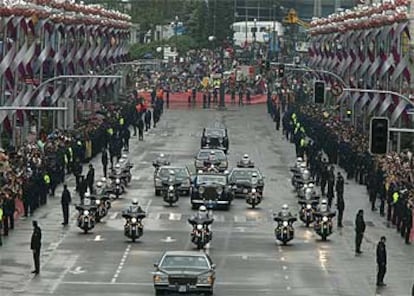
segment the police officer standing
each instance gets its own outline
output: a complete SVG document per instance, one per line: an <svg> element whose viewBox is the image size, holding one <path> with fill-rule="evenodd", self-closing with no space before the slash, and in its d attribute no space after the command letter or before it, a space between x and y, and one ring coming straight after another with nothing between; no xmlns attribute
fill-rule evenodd
<svg viewBox="0 0 414 296"><path fill-rule="evenodd" d="M150 110L148 109L145 113L144 117L145 119L145 131L148 131L151 127L151 119L152 115ZM167 107L168 109L168 105L167 103Z"/></svg>
<svg viewBox="0 0 414 296"><path fill-rule="evenodd" d="M62 225L68 225L69 213L69 205L71 202L71 195L68 189L66 184L64 184L64 187L61 198L61 202L63 215L63 220Z"/></svg>
<svg viewBox="0 0 414 296"><path fill-rule="evenodd" d="M108 159L108 153L106 148L103 148L101 156L101 158L103 169L103 173L105 178L107 177L107 173Z"/></svg>
<svg viewBox="0 0 414 296"><path fill-rule="evenodd" d="M2 225L3 215L3 211L2 204L0 204L0 246L2 246L2 240L1 233Z"/></svg>
<svg viewBox="0 0 414 296"><path fill-rule="evenodd" d="M377 265L378 265L377 281L376 285L379 286L386 286L386 285L383 281L384 277L386 273L387 258L386 245L385 246L386 239L383 235L377 245L376 256Z"/></svg>
<svg viewBox="0 0 414 296"><path fill-rule="evenodd" d="M40 227L38 225L37 221L33 221L32 224L34 228L33 231L31 239L31 245L30 247L33 253L33 256L35 269L31 272L37 275L38 275L40 271L40 256L41 242L41 238L42 236Z"/></svg>
<svg viewBox="0 0 414 296"><path fill-rule="evenodd" d="M355 240L355 250L356 254L361 254L362 252L360 249L363 237L365 230L366 225L365 224L363 216L363 211L361 208L356 215L355 226L356 237Z"/></svg>
<svg viewBox="0 0 414 296"><path fill-rule="evenodd" d="M94 178L95 174L94 173L94 169L92 164L89 164L89 168L86 179L87 179L88 189L89 187L89 193L92 194L93 194L93 190Z"/></svg>

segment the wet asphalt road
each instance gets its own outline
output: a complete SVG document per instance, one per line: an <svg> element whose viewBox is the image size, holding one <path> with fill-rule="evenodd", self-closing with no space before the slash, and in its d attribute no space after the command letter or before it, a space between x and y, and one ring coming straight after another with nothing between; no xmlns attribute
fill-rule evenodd
<svg viewBox="0 0 414 296"><path fill-rule="evenodd" d="M333 235L326 242L322 242L312 229L306 229L299 220L295 225L295 238L287 247L275 242L272 212L279 210L283 203L289 204L292 212L297 212L298 207L290 183L289 166L295 161L294 146L282 138L281 132L276 132L273 124L266 112L265 105L242 107L231 106L225 111L193 109L172 109L165 112L158 127L145 135L145 142L140 142L135 138L131 139L129 156L134 165L132 182L122 199L114 202L109 214L91 233L84 235L75 224L75 210L71 208L72 219L69 227L63 228L58 198L50 199L48 205L37 212L35 216L43 230L42 268L40 276L34 277L29 273L32 268L31 255L29 248L31 229L30 222L32 218L18 222L17 229L8 237L0 251L0 295L59 295L63 296L86 295L153 295L152 277L153 265L165 250L194 250L189 237L190 227L186 220L193 214L188 196L181 198L175 207L167 207L160 197L154 196L152 160L161 152L169 155L172 163L192 166L194 158L199 148L202 127L224 124L228 129L230 140L229 162L232 167L244 153L248 153L266 177L264 199L257 209L251 210L243 199L236 199L229 211L214 211L215 221L213 225L213 240L206 250L218 267L215 295L229 296L238 295L346 296L385 295L408 296L414 277L414 252L412 246L406 246L393 229L387 228L382 218L376 213L366 211L367 230L362 249L364 253L356 258L354 254L354 239L353 222L358 208L369 209L367 196L364 188L350 180L345 188L346 207L344 229L338 230L335 226ZM123 219L120 211L130 203L131 198L137 198L149 215L144 221L144 236L133 244L123 236ZM386 235L389 259L388 272L385 279L387 287L377 290L375 286L375 245L381 235ZM96 169L96 178L103 176L99 156L93 162ZM74 188L74 181L72 176L67 183Z"/></svg>

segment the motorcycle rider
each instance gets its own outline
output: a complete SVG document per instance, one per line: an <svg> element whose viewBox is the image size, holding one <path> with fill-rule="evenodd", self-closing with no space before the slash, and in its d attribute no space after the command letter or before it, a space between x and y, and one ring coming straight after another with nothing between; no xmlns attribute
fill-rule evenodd
<svg viewBox="0 0 414 296"><path fill-rule="evenodd" d="M170 165L170 162L166 159L164 154L163 153L159 153L161 154L153 161L153 166L157 169L162 166L169 165Z"/></svg>
<svg viewBox="0 0 414 296"><path fill-rule="evenodd" d="M278 215L274 214L274 221L279 222L288 221L296 221L296 219L289 210L289 208L287 204L285 204L282 206L282 210L277 214Z"/></svg>
<svg viewBox="0 0 414 296"><path fill-rule="evenodd" d="M253 161L250 159L248 154L244 154L242 158L239 162L239 166L248 167L253 167L254 165Z"/></svg>
<svg viewBox="0 0 414 296"><path fill-rule="evenodd" d="M208 167L207 172L210 172L217 173L220 171L213 165L215 164L211 164L211 165L212 166Z"/></svg>
<svg viewBox="0 0 414 296"><path fill-rule="evenodd" d="M332 212L329 206L327 199L322 199L319 204L316 211L315 215L317 218L318 219L323 218L321 217L326 216L329 218L333 218L331 217L335 216L335 212Z"/></svg>
<svg viewBox="0 0 414 296"><path fill-rule="evenodd" d="M203 225L209 237L209 240L211 240L211 233L209 227L209 225L213 223L214 219L215 218L212 218L207 210L206 206L202 205L199 208L198 212L192 217L188 219L188 221L193 227L195 229L197 225Z"/></svg>
<svg viewBox="0 0 414 296"><path fill-rule="evenodd" d="M139 204L137 199L133 199L131 205L122 211L122 216L125 217L125 216L130 217L138 217L141 219L145 217L146 215L145 211L143 210Z"/></svg>

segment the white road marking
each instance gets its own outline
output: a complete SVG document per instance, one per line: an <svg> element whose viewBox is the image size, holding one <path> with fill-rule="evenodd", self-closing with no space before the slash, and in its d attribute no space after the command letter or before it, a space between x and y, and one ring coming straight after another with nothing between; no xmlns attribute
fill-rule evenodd
<svg viewBox="0 0 414 296"><path fill-rule="evenodd" d="M86 270L83 270L81 266L77 266L74 270L68 271L72 274L76 274L75 275L81 274L86 272Z"/></svg>
<svg viewBox="0 0 414 296"><path fill-rule="evenodd" d="M169 236L168 235L165 239L161 239L162 242L174 242L177 240Z"/></svg>
<svg viewBox="0 0 414 296"><path fill-rule="evenodd" d="M131 245L128 245L122 257L120 264L119 264L117 269L111 281L112 284L115 283L119 275L122 270L126 259L130 251Z"/></svg>
<svg viewBox="0 0 414 296"><path fill-rule="evenodd" d="M236 216L238 215L234 216L234 222L238 223L242 223L246 222L247 218L246 220L246 216Z"/></svg>
<svg viewBox="0 0 414 296"><path fill-rule="evenodd" d="M150 199L147 203L144 209L145 213L148 213L149 207L150 207L152 203L152 199Z"/></svg>
<svg viewBox="0 0 414 296"><path fill-rule="evenodd" d="M54 283L50 290L50 294L54 294L54 293L58 287L62 282L67 273L71 270L74 264L76 263L78 256L70 256L70 258L66 258L65 264L68 264L67 268L60 274L58 278Z"/></svg>
<svg viewBox="0 0 414 296"><path fill-rule="evenodd" d="M247 260L248 258L248 256L244 255L242 257L243 260Z"/></svg>
<svg viewBox="0 0 414 296"><path fill-rule="evenodd" d="M180 221L182 216L182 214L180 213L170 213L169 216L169 220L174 221Z"/></svg>
<svg viewBox="0 0 414 296"><path fill-rule="evenodd" d="M101 235L96 235L95 239L93 240L96 241L102 241L106 239L102 239Z"/></svg>

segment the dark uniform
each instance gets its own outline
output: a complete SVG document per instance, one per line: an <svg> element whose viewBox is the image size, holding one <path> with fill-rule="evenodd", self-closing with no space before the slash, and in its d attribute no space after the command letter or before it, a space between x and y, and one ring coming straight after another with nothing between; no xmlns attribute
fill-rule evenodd
<svg viewBox="0 0 414 296"><path fill-rule="evenodd" d="M387 258L386 248L385 243L386 240L385 237L381 237L381 239L377 246L376 255L377 259L376 257L378 267L377 280L377 286L384 286L383 280L386 272Z"/></svg>
<svg viewBox="0 0 414 296"><path fill-rule="evenodd" d="M33 253L33 255L35 270L32 271L32 273L39 274L40 270L40 257L41 241L42 233L41 235L41 230L37 223L37 221L33 221L33 226L34 228L31 239L31 245L30 247Z"/></svg>
<svg viewBox="0 0 414 296"><path fill-rule="evenodd" d="M366 226L364 221L363 214L363 210L359 210L356 216L355 225L356 236L355 241L355 252L358 254L362 253L360 249L362 241Z"/></svg>
<svg viewBox="0 0 414 296"><path fill-rule="evenodd" d="M68 224L69 216L69 205L71 202L71 195L68 189L66 183L64 186L64 189L62 193L61 201L63 216L63 221L62 225L66 225Z"/></svg>

